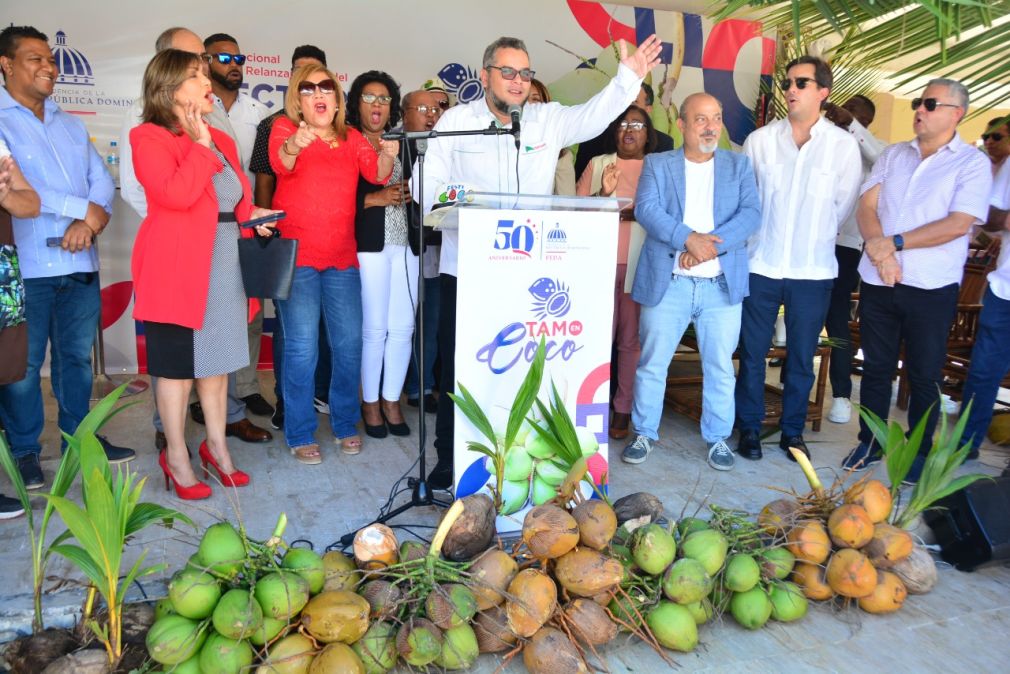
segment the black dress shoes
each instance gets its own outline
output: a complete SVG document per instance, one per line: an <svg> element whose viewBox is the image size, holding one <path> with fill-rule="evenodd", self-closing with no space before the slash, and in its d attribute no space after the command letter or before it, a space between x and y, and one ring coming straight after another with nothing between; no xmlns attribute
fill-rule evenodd
<svg viewBox="0 0 1010 674"><path fill-rule="evenodd" d="M260 416L271 416L274 412L274 408L260 393L255 393L248 396L242 397L241 400L246 404L246 408L253 414Z"/></svg>
<svg viewBox="0 0 1010 674"><path fill-rule="evenodd" d="M795 436L786 436L784 435L780 437L779 446L785 453L788 459L795 462L792 452L788 451L790 446L803 452L809 460L811 455L804 441L803 437L799 435Z"/></svg>
<svg viewBox="0 0 1010 674"><path fill-rule="evenodd" d="M434 490L447 490L451 488L453 483L453 467L451 463L445 464L439 461L434 468L429 474L427 480L428 486Z"/></svg>
<svg viewBox="0 0 1010 674"><path fill-rule="evenodd" d="M759 460L763 458L760 434L758 430L741 430L738 446L736 451L744 458L750 460Z"/></svg>

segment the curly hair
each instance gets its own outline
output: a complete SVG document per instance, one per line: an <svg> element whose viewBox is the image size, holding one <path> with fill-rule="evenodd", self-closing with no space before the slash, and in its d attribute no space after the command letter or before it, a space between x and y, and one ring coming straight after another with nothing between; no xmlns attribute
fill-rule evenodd
<svg viewBox="0 0 1010 674"><path fill-rule="evenodd" d="M611 123L604 132L604 149L607 154L616 152L618 143L616 138L620 123L625 119L630 112L635 111L641 114L645 121L647 138L644 150L644 154L648 154L654 152L658 143L658 136L651 119L645 110L633 104L632 104Z"/></svg>
<svg viewBox="0 0 1010 674"><path fill-rule="evenodd" d="M382 71L372 70L361 74L352 83L348 95L346 120L349 125L361 131L360 103L364 87L372 83L378 83L386 87L388 93L391 97L389 118L386 125L386 130L390 129L397 125L401 118L401 95L399 86L390 75Z"/></svg>

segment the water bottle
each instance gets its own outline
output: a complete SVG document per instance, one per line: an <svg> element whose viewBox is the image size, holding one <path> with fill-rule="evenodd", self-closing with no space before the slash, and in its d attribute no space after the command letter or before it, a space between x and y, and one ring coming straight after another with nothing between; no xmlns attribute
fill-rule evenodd
<svg viewBox="0 0 1010 674"><path fill-rule="evenodd" d="M118 145L117 141L111 141L108 152L106 156L106 167L113 180L118 186L119 182L119 162L120 162Z"/></svg>

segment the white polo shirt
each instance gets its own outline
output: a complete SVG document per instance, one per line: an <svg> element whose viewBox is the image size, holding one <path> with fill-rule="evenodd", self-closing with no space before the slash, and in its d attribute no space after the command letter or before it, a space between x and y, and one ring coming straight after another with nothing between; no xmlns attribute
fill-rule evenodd
<svg viewBox="0 0 1010 674"><path fill-rule="evenodd" d="M1002 242L997 267L988 276L990 288L995 295L1001 299L1010 301L1010 233L1004 229L1001 233ZM1004 161L994 178L990 201L990 205L1002 210L1010 210L1010 161Z"/></svg>

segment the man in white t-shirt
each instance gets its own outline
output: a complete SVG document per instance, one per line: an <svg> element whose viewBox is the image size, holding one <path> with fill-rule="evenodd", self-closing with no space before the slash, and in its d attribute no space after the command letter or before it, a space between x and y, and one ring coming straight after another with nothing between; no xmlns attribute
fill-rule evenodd
<svg viewBox="0 0 1010 674"><path fill-rule="evenodd" d="M635 378L632 418L636 436L621 454L626 463L642 463L657 440L670 362L688 325L693 323L701 356L703 375L701 433L709 447L708 464L716 470L731 470L735 460L726 442L733 430L735 373L732 356L738 342L742 302L748 291L747 241L760 224L761 210L754 175L746 156L716 148L723 128L721 103L711 95L697 92L684 99L677 124L684 137L683 149L647 155L637 189L635 215L647 234L635 276L631 298L642 305L639 323L641 354Z"/></svg>

